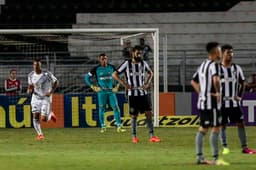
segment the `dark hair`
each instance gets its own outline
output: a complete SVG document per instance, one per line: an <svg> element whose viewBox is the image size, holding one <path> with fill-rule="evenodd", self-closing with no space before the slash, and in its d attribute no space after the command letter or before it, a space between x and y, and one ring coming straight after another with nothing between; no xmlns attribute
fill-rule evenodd
<svg viewBox="0 0 256 170"><path fill-rule="evenodd" d="M9 71L10 75L13 71L17 72L17 70L15 69L12 69Z"/></svg>
<svg viewBox="0 0 256 170"><path fill-rule="evenodd" d="M100 53L98 57L105 56L107 55L105 53L101 53L101 55Z"/></svg>
<svg viewBox="0 0 256 170"><path fill-rule="evenodd" d="M141 46L135 45L137 46L134 46L132 51L135 52L137 50L142 50Z"/></svg>
<svg viewBox="0 0 256 170"><path fill-rule="evenodd" d="M34 62L41 62L41 59L40 58L36 58L35 60L34 58Z"/></svg>
<svg viewBox="0 0 256 170"><path fill-rule="evenodd" d="M226 45L222 45L221 48L222 52L226 51L224 50L229 50L234 48L229 44L224 44Z"/></svg>
<svg viewBox="0 0 256 170"><path fill-rule="evenodd" d="M208 42L206 46L206 51L209 53L215 48L219 46L219 43L217 42Z"/></svg>

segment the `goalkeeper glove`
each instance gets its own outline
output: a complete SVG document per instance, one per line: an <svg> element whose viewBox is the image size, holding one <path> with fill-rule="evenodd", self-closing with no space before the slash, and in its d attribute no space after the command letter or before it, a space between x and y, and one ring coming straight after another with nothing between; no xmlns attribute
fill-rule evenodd
<svg viewBox="0 0 256 170"><path fill-rule="evenodd" d="M120 84L117 84L112 90L112 92L117 93L119 89Z"/></svg>
<svg viewBox="0 0 256 170"><path fill-rule="evenodd" d="M98 92L102 89L101 88L97 86L92 85L90 86L93 91Z"/></svg>

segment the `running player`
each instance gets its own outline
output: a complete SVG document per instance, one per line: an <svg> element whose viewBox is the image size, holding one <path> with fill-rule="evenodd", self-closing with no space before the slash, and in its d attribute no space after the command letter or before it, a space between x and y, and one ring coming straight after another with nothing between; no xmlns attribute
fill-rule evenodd
<svg viewBox="0 0 256 170"><path fill-rule="evenodd" d="M220 71L219 73L221 86L222 100L222 105L221 109L222 117L221 140L223 147L223 154L228 154L230 151L228 147L226 133L226 126L229 122L236 123L238 130L238 137L239 137L242 149L242 153L249 154L255 154L255 151L247 147L247 141L244 123L244 118L243 113L241 107L241 101L244 90L245 84L245 78L242 70L240 66L236 64L232 63L233 53L233 47L228 44L222 46L222 61L220 65Z"/></svg>
<svg viewBox="0 0 256 170"><path fill-rule="evenodd" d="M33 121L34 129L36 130L37 134L37 139L40 140L44 139L44 136L41 129L40 122L40 118L41 116L41 120L47 122L47 121L52 120L56 123L56 118L55 114L51 111L51 105L52 95L57 87L59 83L57 79L51 72L42 70L41 65L42 65L40 59L35 59L33 62L33 68L34 70L28 74L28 88L27 93L32 94L31 105L33 116Z"/></svg>
<svg viewBox="0 0 256 170"><path fill-rule="evenodd" d="M99 117L101 129L100 132L102 133L106 132L106 127L104 119L104 115L106 111L107 104L109 103L114 112L114 117L116 122L117 128L117 132L125 132L126 130L121 127L120 108L119 110L118 101L115 93L118 91L118 87L113 87L114 81L112 77L112 73L116 70L114 66L108 63L108 56L103 53L98 56L99 63L100 64L95 67L88 73L85 76L85 80L86 84L92 88L95 92L97 92L98 97L99 111ZM91 79L94 75L95 77L97 82L97 86L93 85Z"/></svg>

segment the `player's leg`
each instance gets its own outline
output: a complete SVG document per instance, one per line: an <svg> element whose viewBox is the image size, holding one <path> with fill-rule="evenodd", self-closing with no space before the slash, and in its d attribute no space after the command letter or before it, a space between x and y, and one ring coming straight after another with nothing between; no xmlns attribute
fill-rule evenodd
<svg viewBox="0 0 256 170"><path fill-rule="evenodd" d="M152 142L160 142L161 140L160 138L154 135L154 130L152 116L153 118L153 114L151 110L149 111L144 111L145 113L146 118L146 122L149 132L149 141Z"/></svg>
<svg viewBox="0 0 256 170"><path fill-rule="evenodd" d="M231 122L236 122L238 134L238 138L239 137L242 149L242 153L249 154L255 154L256 152L256 151L249 148L248 149L247 143L247 139L245 127L244 123L243 114L243 113L240 107L237 107L233 109L233 115L229 118L231 118Z"/></svg>
<svg viewBox="0 0 256 170"><path fill-rule="evenodd" d="M131 125L132 141L134 143L138 143L139 141L139 140L137 136L137 118L138 114L137 105L136 106L137 101L136 97L132 96L128 96L129 110L129 112L131 116Z"/></svg>
<svg viewBox="0 0 256 170"><path fill-rule="evenodd" d="M106 128L104 116L106 108L107 100L107 94L104 92L98 92L98 96L99 112L99 118L101 129L101 131L99 132L104 133L106 130Z"/></svg>
<svg viewBox="0 0 256 170"><path fill-rule="evenodd" d="M31 108L33 116L33 124L34 128L37 133L37 139L40 140L44 138L41 128L40 123L40 117L41 107L41 103L35 99L32 99L31 106Z"/></svg>
<svg viewBox="0 0 256 170"><path fill-rule="evenodd" d="M152 117L153 119L153 114L151 104L150 97L149 95L145 95L143 96L139 96L140 99L138 100L140 101L138 107L140 112L144 112L145 114L147 127L148 127L150 139L151 142L160 142L160 138L159 138L155 136L154 135L154 131L153 122Z"/></svg>
<svg viewBox="0 0 256 170"><path fill-rule="evenodd" d="M228 147L227 140L226 130L226 126L228 123L228 118L230 113L229 109L222 108L224 109L221 110L222 118L220 132L220 137L221 143L223 147L222 155L223 154L228 154L230 151Z"/></svg>
<svg viewBox="0 0 256 170"><path fill-rule="evenodd" d="M219 134L221 122L221 117L220 110L219 110L215 108L211 110L213 111L212 112L211 117L212 115L210 122L211 122L212 130L210 136L210 143L212 150L213 160L213 164L218 165L230 165L230 164L222 159L219 159L219 151L218 146Z"/></svg>
<svg viewBox="0 0 256 170"><path fill-rule="evenodd" d="M123 129L122 130L121 124L120 109L118 105L118 101L115 93L110 92L109 95L109 101L110 105L113 110L114 114L114 118L116 121L117 128L117 132L124 132L127 130Z"/></svg>
<svg viewBox="0 0 256 170"><path fill-rule="evenodd" d="M212 128L210 135L210 143L212 150L213 159L214 161L218 160L219 154L218 143L219 133L220 127L218 126L216 126Z"/></svg>
<svg viewBox="0 0 256 170"><path fill-rule="evenodd" d="M209 123L207 123L210 119L207 111L203 110L199 110L200 122L200 126L197 133L196 132L195 143L197 158L197 164L208 164L210 161L205 160L203 152L203 144L204 138L205 136L208 131Z"/></svg>
<svg viewBox="0 0 256 170"><path fill-rule="evenodd" d="M212 149L212 153L214 161L217 161L218 159L219 154L218 143L219 138L220 124L221 124L220 119L220 111L215 108L213 108L209 113L210 121L212 128L210 136L210 144Z"/></svg>
<svg viewBox="0 0 256 170"><path fill-rule="evenodd" d="M203 149L203 145L204 137L208 131L208 128L207 127L203 127L201 124L200 126L197 133L196 132L195 142L196 150L197 158L197 162L195 163L200 164L211 164L211 161L209 161L204 158Z"/></svg>
<svg viewBox="0 0 256 170"><path fill-rule="evenodd" d="M42 100L42 104L41 115L41 120L45 122L47 122L51 120L53 120L53 122L56 122L56 118L55 114L51 111L51 102L48 100Z"/></svg>
<svg viewBox="0 0 256 170"><path fill-rule="evenodd" d="M132 140L133 143L138 143L139 141L138 137L137 136L137 119L138 113L136 114L133 112L131 115L131 126Z"/></svg>

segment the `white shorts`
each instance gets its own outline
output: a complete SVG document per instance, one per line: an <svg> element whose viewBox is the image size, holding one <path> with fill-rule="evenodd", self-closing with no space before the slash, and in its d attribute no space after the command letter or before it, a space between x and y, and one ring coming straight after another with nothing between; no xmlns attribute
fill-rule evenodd
<svg viewBox="0 0 256 170"><path fill-rule="evenodd" d="M35 113L39 113L44 116L46 116L50 114L51 110L51 102L50 97L47 97L41 98L34 95L32 96L31 105L31 110L33 114Z"/></svg>

